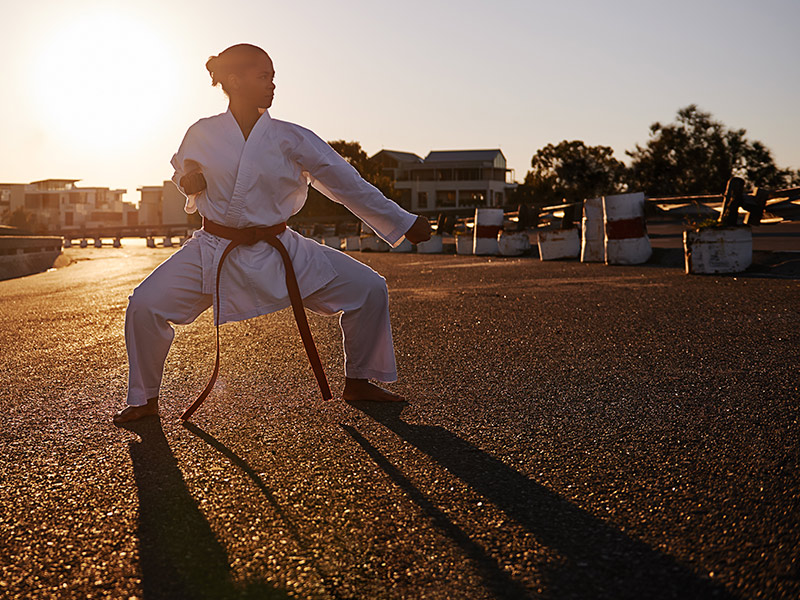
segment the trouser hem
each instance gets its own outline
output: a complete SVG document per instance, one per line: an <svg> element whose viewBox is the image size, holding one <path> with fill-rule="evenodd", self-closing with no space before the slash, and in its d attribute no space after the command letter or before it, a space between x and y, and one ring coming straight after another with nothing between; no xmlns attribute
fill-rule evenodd
<svg viewBox="0 0 800 600"><path fill-rule="evenodd" d="M127 399L127 404L130 406L143 406L147 404L148 399L158 397L159 393L159 389L155 388L154 390L137 393L133 393L129 392Z"/></svg>
<svg viewBox="0 0 800 600"><path fill-rule="evenodd" d="M355 368L351 368L345 367L345 376L349 378L366 379L374 379L386 383L392 383L397 381L397 371L389 372L384 372L371 369Z"/></svg>

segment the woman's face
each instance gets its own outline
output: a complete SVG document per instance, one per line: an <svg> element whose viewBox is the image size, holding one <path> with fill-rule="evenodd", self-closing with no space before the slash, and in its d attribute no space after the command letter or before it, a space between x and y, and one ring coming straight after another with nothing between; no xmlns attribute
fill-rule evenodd
<svg viewBox="0 0 800 600"><path fill-rule="evenodd" d="M265 109L271 106L275 91L274 77L275 73L271 59L267 55L258 53L257 58L253 64L246 68L242 74L236 76L238 84L235 92L239 99L250 105Z"/></svg>

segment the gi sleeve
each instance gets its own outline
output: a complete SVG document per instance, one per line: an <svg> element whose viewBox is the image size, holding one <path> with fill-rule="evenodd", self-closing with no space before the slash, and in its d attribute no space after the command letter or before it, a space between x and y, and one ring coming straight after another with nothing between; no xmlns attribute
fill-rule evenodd
<svg viewBox="0 0 800 600"><path fill-rule="evenodd" d="M330 199L343 205L373 229L377 235L387 242L390 246L395 247L401 243L406 233L416 220L417 216L405 210L395 202L387 198L374 186L362 178L356 169L351 165L328 144L311 131L296 125L296 144L293 157L308 174L311 185Z"/></svg>
<svg viewBox="0 0 800 600"><path fill-rule="evenodd" d="M191 214L197 211L196 198L200 193L188 195L180 185L180 181L185 174L194 169L199 167L199 164L192 160L185 158L186 153L191 143L191 128L187 132L178 150L173 156L170 162L174 169L174 172L171 179L178 189L186 198L184 209L186 213Z"/></svg>

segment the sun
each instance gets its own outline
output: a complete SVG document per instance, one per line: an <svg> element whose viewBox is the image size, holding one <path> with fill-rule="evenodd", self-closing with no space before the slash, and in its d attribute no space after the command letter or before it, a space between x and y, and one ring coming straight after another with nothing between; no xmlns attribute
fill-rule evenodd
<svg viewBox="0 0 800 600"><path fill-rule="evenodd" d="M113 151L125 144L136 144L157 132L175 97L174 60L165 41L152 28L130 16L111 12L96 12L78 16L49 33L42 45L32 72L34 101L38 117L46 127L47 135L55 137L59 143L90 149Z"/></svg>

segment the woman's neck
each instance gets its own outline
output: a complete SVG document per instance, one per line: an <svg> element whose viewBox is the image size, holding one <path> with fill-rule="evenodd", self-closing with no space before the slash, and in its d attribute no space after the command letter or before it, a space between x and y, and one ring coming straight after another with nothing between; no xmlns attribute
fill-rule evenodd
<svg viewBox="0 0 800 600"><path fill-rule="evenodd" d="M243 135L246 140L262 113L256 106L251 105L243 106L236 103L232 98L229 103L229 109L238 123Z"/></svg>

